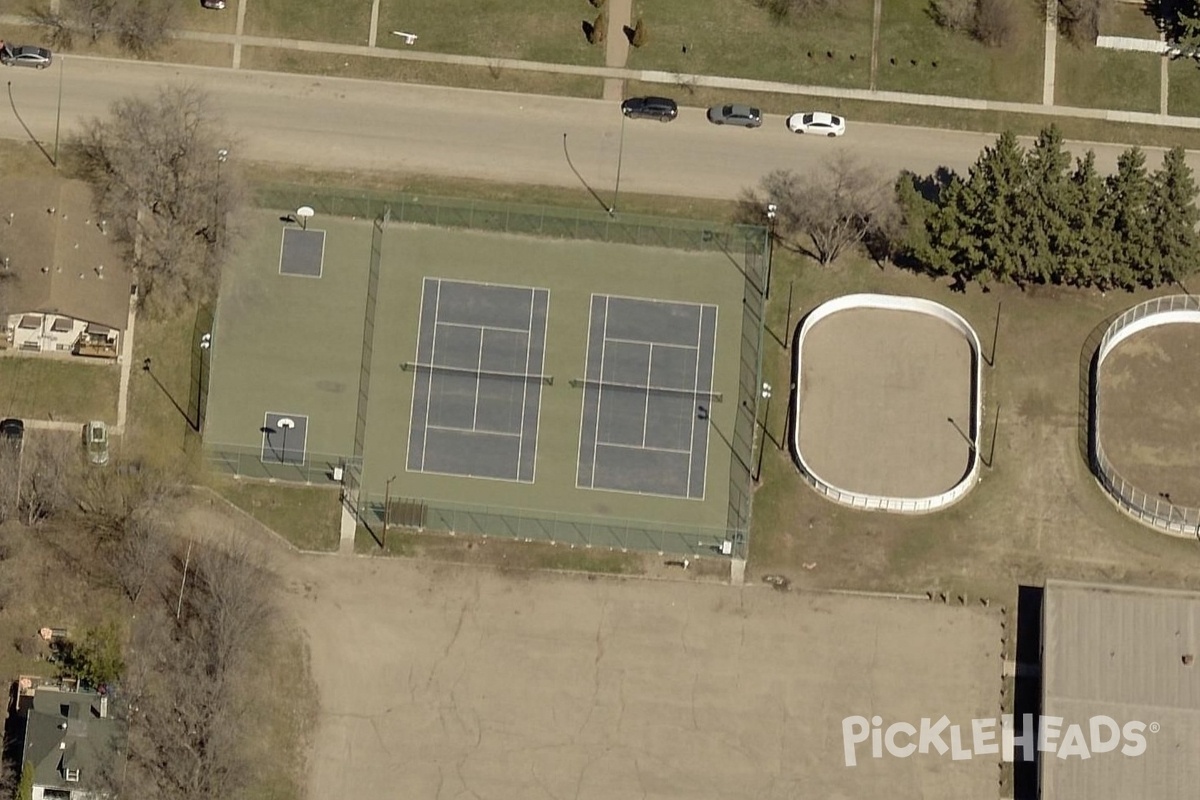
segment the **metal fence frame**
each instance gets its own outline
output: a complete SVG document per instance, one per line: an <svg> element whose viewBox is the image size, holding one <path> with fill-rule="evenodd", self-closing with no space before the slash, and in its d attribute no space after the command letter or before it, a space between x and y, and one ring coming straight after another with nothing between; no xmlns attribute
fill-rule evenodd
<svg viewBox="0 0 1200 800"><path fill-rule="evenodd" d="M722 432L710 418L710 424L730 448L730 486L726 528L683 526L660 522L453 503L419 498L397 501L422 507L420 527L456 532L629 549L649 549L682 554L723 552L745 559L749 540L753 495L752 464L762 377L762 354L765 325L765 283L771 252L766 226L723 224L702 221L514 203L425 196L402 192L352 192L293 184L268 184L257 189L257 206L289 212L303 205L329 215L375 220L371 267L377 275L381 221L449 227L531 236L617 243L724 254L744 277L738 404L731 432ZM354 490L344 494L365 525L383 524L384 498L357 495L363 481L361 444L365 419L358 420L354 455L314 457L320 466L298 468L294 465L264 464L257 449L206 443L210 464L237 475L314 483L326 480L334 465L342 466L346 480L354 481ZM369 354L373 298L369 296L364 334L364 363ZM369 369L364 367L360 396L369 384ZM390 522L403 524L405 514Z"/></svg>
<svg viewBox="0 0 1200 800"><path fill-rule="evenodd" d="M1090 371L1091 411L1088 428L1090 441L1090 466L1099 483L1125 512L1146 525L1179 537L1200 539L1200 508L1174 504L1161 495L1152 495L1123 478L1106 455L1101 440L1098 421L1101 413L1100 375L1105 359L1122 341L1140 331L1166 324L1200 323L1200 299L1189 295L1170 295L1149 300L1132 307L1120 315L1108 326L1095 353Z"/></svg>

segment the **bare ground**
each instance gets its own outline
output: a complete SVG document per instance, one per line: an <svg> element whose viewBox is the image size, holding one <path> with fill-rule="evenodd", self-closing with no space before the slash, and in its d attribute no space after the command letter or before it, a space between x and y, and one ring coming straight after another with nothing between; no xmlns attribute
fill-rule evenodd
<svg viewBox="0 0 1200 800"><path fill-rule="evenodd" d="M806 337L801 360L799 433L800 450L811 469L829 484L852 491L892 497L921 498L946 492L964 478L969 460L970 448L953 424L969 431L972 372L970 347L960 334L944 322L923 314L877 309L853 309L834 314L813 327Z"/></svg>

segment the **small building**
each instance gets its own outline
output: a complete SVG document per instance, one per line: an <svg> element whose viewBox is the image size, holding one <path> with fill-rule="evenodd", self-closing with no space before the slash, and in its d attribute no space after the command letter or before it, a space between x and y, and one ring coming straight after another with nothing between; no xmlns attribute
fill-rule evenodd
<svg viewBox="0 0 1200 800"><path fill-rule="evenodd" d="M5 328L0 347L28 353L57 353L116 359L128 317L133 276L114 242L109 224L94 211L93 193L87 183L72 180L16 179L0 181L0 320Z"/></svg>
<svg viewBox="0 0 1200 800"><path fill-rule="evenodd" d="M38 678L23 677L18 681L17 712L25 715L22 761L33 768L33 800L97 800L111 793L112 778L116 764L119 722L110 715L108 696L80 688L76 681L44 681Z"/></svg>
<svg viewBox="0 0 1200 800"><path fill-rule="evenodd" d="M1048 580L1043 597L1041 726L1058 725L1058 752L1038 752L1041 800L1129 800L1136 797L1158 800L1193 800L1200 793L1200 594L1196 593ZM1060 746L1070 740L1070 725L1080 726L1072 747Z"/></svg>

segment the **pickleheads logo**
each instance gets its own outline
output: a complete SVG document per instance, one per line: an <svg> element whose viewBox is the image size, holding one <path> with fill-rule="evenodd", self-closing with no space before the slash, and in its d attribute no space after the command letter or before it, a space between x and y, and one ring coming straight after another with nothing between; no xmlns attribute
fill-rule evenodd
<svg viewBox="0 0 1200 800"><path fill-rule="evenodd" d="M884 727L882 717L851 716L842 720L843 745L846 767L857 765L858 745L870 741L871 756L880 760L885 752L894 757L907 758L917 753L926 755L933 751L941 757L949 753L952 760L968 760L976 756L1001 755L1004 761L1014 761L1014 748L1020 747L1023 761L1034 761L1036 752L1053 754L1060 759L1078 758L1085 761L1094 755L1118 751L1126 757L1142 756L1147 747L1146 733L1156 734L1161 726L1156 722L1128 721L1122 724L1107 715L1092 716L1084 723L1065 724L1062 717L1040 716L1036 724L1033 714L1022 714L1022 733L1016 736L1013 725L1014 717L1010 713L999 718L973 719L967 731L944 716L936 720L922 718L917 726L900 720Z"/></svg>

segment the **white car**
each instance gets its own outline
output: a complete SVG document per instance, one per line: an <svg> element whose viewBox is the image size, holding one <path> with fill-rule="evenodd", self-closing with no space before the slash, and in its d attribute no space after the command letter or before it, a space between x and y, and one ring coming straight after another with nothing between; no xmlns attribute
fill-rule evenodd
<svg viewBox="0 0 1200 800"><path fill-rule="evenodd" d="M787 118L787 126L790 131L799 134L811 133L816 134L823 134L830 137L842 136L845 132L846 122L844 118L824 112L807 112L793 114Z"/></svg>

